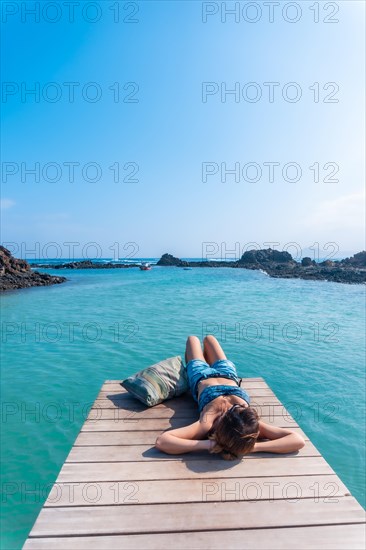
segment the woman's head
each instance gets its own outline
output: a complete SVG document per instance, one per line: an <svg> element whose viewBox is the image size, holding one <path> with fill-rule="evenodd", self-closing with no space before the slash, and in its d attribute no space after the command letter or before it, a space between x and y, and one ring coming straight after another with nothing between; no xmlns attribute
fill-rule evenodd
<svg viewBox="0 0 366 550"><path fill-rule="evenodd" d="M211 451L213 453L222 453L223 459L231 460L239 458L252 450L259 435L259 419L257 411L253 408L235 404L222 415L215 420L207 438L215 440L216 444Z"/></svg>

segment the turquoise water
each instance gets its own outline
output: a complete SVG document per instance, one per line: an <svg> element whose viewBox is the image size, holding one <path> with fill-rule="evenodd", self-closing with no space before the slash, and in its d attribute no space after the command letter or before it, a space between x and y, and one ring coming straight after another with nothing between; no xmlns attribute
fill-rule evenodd
<svg viewBox="0 0 366 550"><path fill-rule="evenodd" d="M163 358L183 353L187 335L212 333L216 335L241 376L260 376L265 379L361 504L365 507L364 404L365 343L363 330L365 325L365 287L315 281L272 279L260 272L226 268L184 270L154 267L151 271L143 272L134 268L126 270L62 270L69 281L62 285L11 292L2 296L2 481L3 497L2 548L21 548L54 481L104 380L122 378Z"/></svg>

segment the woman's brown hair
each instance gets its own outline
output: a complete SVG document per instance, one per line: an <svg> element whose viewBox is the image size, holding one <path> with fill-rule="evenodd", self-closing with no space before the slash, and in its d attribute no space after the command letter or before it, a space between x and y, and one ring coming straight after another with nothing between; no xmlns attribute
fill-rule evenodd
<svg viewBox="0 0 366 550"><path fill-rule="evenodd" d="M207 437L217 442L210 452L213 453L222 453L223 458L227 460L232 460L237 459L246 454L252 450L259 435L259 417L257 411L250 407L245 407L238 404L232 407L214 421L213 425Z"/></svg>

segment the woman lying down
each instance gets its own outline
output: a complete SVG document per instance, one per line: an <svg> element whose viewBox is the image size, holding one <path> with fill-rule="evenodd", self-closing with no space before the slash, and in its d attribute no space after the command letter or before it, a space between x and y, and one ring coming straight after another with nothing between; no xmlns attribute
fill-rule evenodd
<svg viewBox="0 0 366 550"><path fill-rule="evenodd" d="M171 455L206 450L212 453L221 453L223 458L229 460L237 459L251 452L289 453L300 449L306 444L300 435L291 430L272 426L261 421L255 409L250 406L250 399L246 391L241 388L235 365L227 359L223 350L214 336L210 335L204 338L204 348L202 353L200 340L195 336L188 336L185 356L190 389L194 398L198 403L200 415L199 420L187 426L162 433L156 440L156 448ZM268 441L257 441L264 438Z"/></svg>

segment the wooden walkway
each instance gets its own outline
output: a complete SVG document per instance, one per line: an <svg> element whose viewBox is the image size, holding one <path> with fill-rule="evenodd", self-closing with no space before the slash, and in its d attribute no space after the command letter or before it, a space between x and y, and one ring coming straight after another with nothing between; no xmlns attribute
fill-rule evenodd
<svg viewBox="0 0 366 550"><path fill-rule="evenodd" d="M40 514L24 546L25 550L130 549L256 549L365 549L365 513L335 473L291 417L262 378L250 378L242 381L263 420L274 425L293 428L305 437L306 445L299 452L286 455L252 454L240 461L224 461L216 455L194 453L180 456L167 455L154 448L156 437L166 428L183 426L198 419L196 404L188 394L149 409L134 399L115 380L105 382Z"/></svg>

